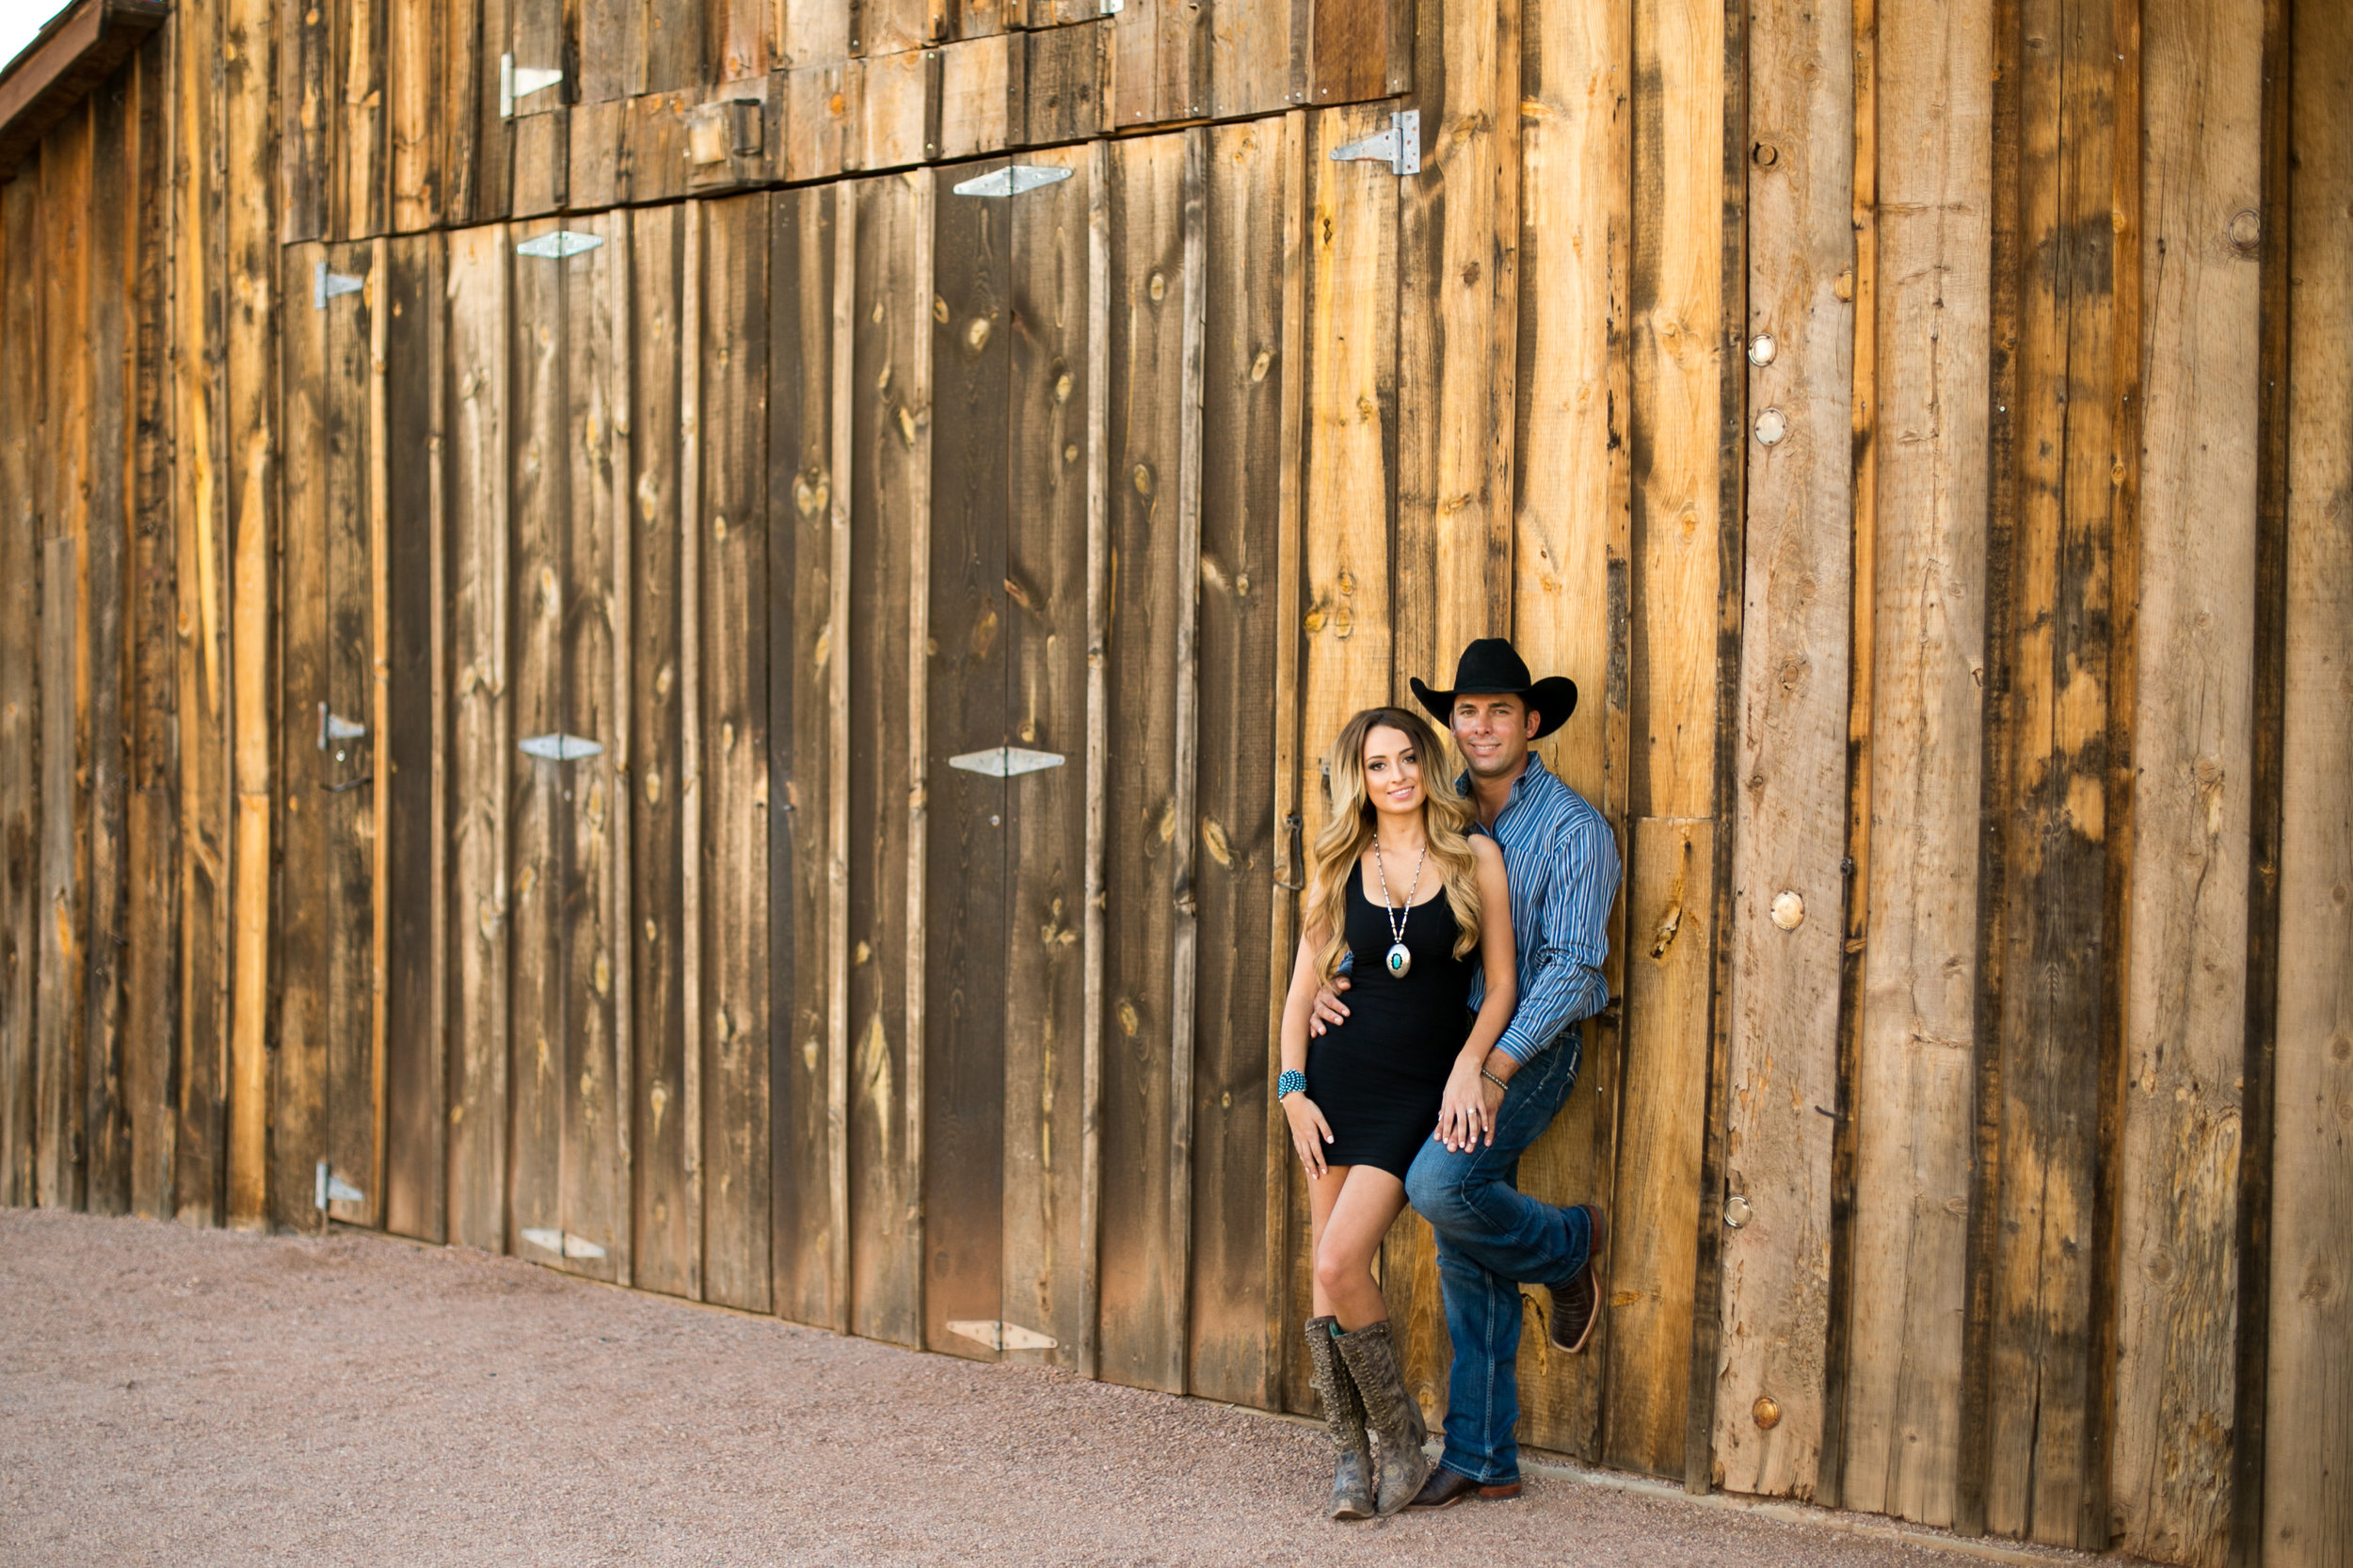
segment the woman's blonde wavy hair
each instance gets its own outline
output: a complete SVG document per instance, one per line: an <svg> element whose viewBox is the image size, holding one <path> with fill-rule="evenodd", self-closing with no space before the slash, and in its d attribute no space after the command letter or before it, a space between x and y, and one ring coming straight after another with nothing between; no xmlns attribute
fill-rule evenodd
<svg viewBox="0 0 2353 1568"><path fill-rule="evenodd" d="M1473 815L1447 769L1447 754L1435 730L1418 715L1392 706L1360 711L1344 725L1326 758L1326 772L1333 816L1315 837L1306 905L1311 924L1320 920L1329 935L1319 959L1319 974L1327 984L1336 974L1346 947L1347 888L1363 852L1374 840L1376 810L1366 789L1364 757L1367 738L1375 728L1396 728L1407 737L1419 761L1425 792L1424 829L1430 856L1444 881L1445 894L1461 931L1452 952L1457 960L1475 950L1480 938L1480 903L1475 859L1466 835ZM1391 888L1397 896L1409 896L1401 887Z"/></svg>

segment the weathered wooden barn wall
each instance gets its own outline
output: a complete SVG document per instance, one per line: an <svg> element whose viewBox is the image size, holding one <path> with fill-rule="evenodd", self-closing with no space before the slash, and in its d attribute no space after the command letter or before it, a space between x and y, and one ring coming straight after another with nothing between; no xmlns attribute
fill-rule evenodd
<svg viewBox="0 0 2353 1568"><path fill-rule="evenodd" d="M2346 335L2353 20L2316 0L1860 0L1809 10L1656 0L1354 7L1297 0L669 5L192 3L39 136L0 195L0 1198L214 1224L373 1226L930 1349L1302 1410L1305 1207L1267 1092L1303 848L1321 820L1319 750L1344 717L1497 630L1585 693L1546 756L1621 831L1609 1011L1587 1026L1580 1088L1520 1174L1531 1192L1610 1206L1609 1318L1583 1358L1522 1337L1524 1439L1625 1469L2181 1563L2353 1563L2346 1344L2353 735L2353 344ZM1409 1215L1384 1258L1417 1393L1438 1411L1448 1353L1428 1230ZM1330 154L1419 112L1421 171Z"/></svg>

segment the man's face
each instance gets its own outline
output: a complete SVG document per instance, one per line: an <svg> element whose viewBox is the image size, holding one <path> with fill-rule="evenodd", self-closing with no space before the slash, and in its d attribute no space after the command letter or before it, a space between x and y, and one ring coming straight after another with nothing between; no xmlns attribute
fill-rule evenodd
<svg viewBox="0 0 2353 1568"><path fill-rule="evenodd" d="M1453 701L1449 726L1472 775L1482 778L1511 776L1522 764L1541 717L1516 696L1464 694Z"/></svg>

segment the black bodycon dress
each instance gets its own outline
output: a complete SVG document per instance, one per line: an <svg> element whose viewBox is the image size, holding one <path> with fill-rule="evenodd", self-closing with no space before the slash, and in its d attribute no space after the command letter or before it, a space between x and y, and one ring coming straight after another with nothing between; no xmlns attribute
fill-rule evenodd
<svg viewBox="0 0 2353 1568"><path fill-rule="evenodd" d="M1394 937L1381 905L1363 892L1361 868L1350 880L1345 934L1352 957L1349 1018L1311 1042L1306 1064L1307 1095L1321 1112L1334 1136L1324 1155L1329 1166L1372 1165L1402 1178L1422 1143L1433 1136L1445 1084L1473 1020L1465 1008L1479 956L1477 947L1460 960L1451 955L1461 929L1444 894L1410 908L1403 936L1413 957L1404 979L1391 978L1384 961Z"/></svg>

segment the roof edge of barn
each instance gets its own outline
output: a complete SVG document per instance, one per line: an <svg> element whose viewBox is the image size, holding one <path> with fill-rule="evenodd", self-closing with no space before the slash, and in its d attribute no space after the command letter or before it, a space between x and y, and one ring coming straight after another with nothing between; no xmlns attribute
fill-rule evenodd
<svg viewBox="0 0 2353 1568"><path fill-rule="evenodd" d="M0 69L0 182L13 177L21 161L58 120L109 75L170 13L167 0L81 0L53 17L23 50Z"/></svg>

